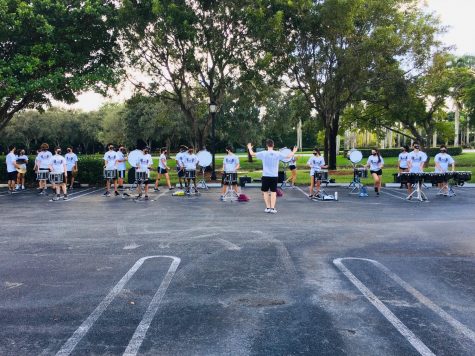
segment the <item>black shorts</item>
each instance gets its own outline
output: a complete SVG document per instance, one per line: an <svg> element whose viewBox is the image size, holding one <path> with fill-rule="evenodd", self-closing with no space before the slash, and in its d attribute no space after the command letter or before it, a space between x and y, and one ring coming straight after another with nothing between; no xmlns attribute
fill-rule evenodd
<svg viewBox="0 0 475 356"><path fill-rule="evenodd" d="M169 170L165 169L158 167L157 171L158 171L159 174L166 174L169 172L167 171Z"/></svg>
<svg viewBox="0 0 475 356"><path fill-rule="evenodd" d="M382 176L382 169L378 170L375 171L371 170L370 169L370 173L373 174L377 174L378 176Z"/></svg>
<svg viewBox="0 0 475 356"><path fill-rule="evenodd" d="M16 181L18 173L17 171L12 171L14 172L8 172L8 180L11 181Z"/></svg>
<svg viewBox="0 0 475 356"><path fill-rule="evenodd" d="M185 175L185 174L184 170L178 170L178 176L179 178L183 178Z"/></svg>
<svg viewBox="0 0 475 356"><path fill-rule="evenodd" d="M399 169L404 172L408 172L409 170L409 168L407 167L400 167L399 165Z"/></svg>
<svg viewBox="0 0 475 356"><path fill-rule="evenodd" d="M296 168L296 165L289 165L289 168L291 171L296 170L297 166Z"/></svg>
<svg viewBox="0 0 475 356"><path fill-rule="evenodd" d="M266 192L267 192L270 190L272 192L276 192L277 190L278 181L278 177L267 177L263 176L262 178L262 182L261 191Z"/></svg>
<svg viewBox="0 0 475 356"><path fill-rule="evenodd" d="M125 177L126 171L124 170L118 170L117 173L117 178L119 178L124 179Z"/></svg>

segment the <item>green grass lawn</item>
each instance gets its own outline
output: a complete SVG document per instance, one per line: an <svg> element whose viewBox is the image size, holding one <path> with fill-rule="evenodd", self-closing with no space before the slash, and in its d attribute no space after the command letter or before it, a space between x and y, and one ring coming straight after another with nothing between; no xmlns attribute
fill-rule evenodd
<svg viewBox="0 0 475 356"><path fill-rule="evenodd" d="M351 163L346 157L338 156L337 161L338 170L330 172L330 177L335 179L336 183L350 183L353 177L353 171ZM260 161L248 162L246 156L240 157L241 165L239 172L240 176L246 175L253 178L260 178L262 173L262 165ZM465 153L455 157L456 165L456 170L461 171L471 171L473 176L471 182L475 182L475 153ZM393 174L398 172L397 165L397 157L389 157L385 159L385 167L383 170L383 183L393 183ZM309 157L299 156L297 164L298 169L297 178L298 185L304 185L308 184L310 179L309 174L309 169L305 166ZM169 166L173 169L171 173L171 179L173 183L179 182L175 171L175 160L168 160ZM216 162L219 173L222 169L222 157L217 156ZM433 156L426 171L434 171ZM362 180L364 184L372 184L372 177ZM156 176L156 170L151 175L154 180ZM365 158L362 163L366 162ZM218 178L221 176L218 173Z"/></svg>

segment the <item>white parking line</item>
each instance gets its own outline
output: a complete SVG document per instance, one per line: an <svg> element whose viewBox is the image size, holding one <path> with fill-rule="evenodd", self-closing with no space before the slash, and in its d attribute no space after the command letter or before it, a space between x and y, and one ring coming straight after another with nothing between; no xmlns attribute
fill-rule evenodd
<svg viewBox="0 0 475 356"><path fill-rule="evenodd" d="M63 201L66 202L71 201L75 199L80 198L87 195L94 193L101 190L102 189L98 189L92 188L94 190L86 192L84 191L80 192L79 194L74 196L75 197L69 198L70 199Z"/></svg>
<svg viewBox="0 0 475 356"><path fill-rule="evenodd" d="M151 323L155 315L158 310L160 303L179 265L181 260L176 257L168 256L173 259L173 261L169 268L167 273L160 286L155 294L146 311L142 319L130 341L123 355L132 356L137 354L144 339Z"/></svg>
<svg viewBox="0 0 475 356"><path fill-rule="evenodd" d="M385 273L389 277L415 298L421 303L431 310L437 314L444 320L449 324L459 333L463 335L475 343L475 332L454 318L433 302L394 273L385 266L377 261L369 259L359 258L345 258L342 260L348 259L365 261L371 263Z"/></svg>
<svg viewBox="0 0 475 356"><path fill-rule="evenodd" d="M171 258L173 261L170 267L147 310L139 326L142 325L142 327L146 326L145 332L146 332L150 324L146 324L147 321L154 316L158 308L160 302L181 260L180 258L172 256L160 255L155 256L147 256L139 259L121 279L88 317L79 327L56 354L58 356L64 356L69 355L107 308L114 299L122 290L127 283L133 276L146 260L154 258ZM135 340L135 344L139 341L138 337L142 335L140 332L138 336ZM131 341L132 342L139 328L138 327ZM145 324L141 324L145 318L147 318ZM142 336L146 336L144 332ZM139 347L142 341L140 341Z"/></svg>
<svg viewBox="0 0 475 356"><path fill-rule="evenodd" d="M386 307L386 305L369 290L342 262L345 258L340 258L333 260L333 263L368 300L372 304L377 308L379 312L383 315L414 348L423 356L433 356L435 355L412 331Z"/></svg>

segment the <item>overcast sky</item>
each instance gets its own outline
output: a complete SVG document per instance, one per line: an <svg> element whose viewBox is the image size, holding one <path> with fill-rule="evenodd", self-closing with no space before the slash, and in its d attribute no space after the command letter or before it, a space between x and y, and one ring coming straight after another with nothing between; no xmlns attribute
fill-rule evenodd
<svg viewBox="0 0 475 356"><path fill-rule="evenodd" d="M475 0L424 0L428 7L428 11L434 11L439 15L443 24L449 26L448 31L442 38L446 44L456 46L454 52L458 55L470 54L475 55ZM69 108L81 109L87 111L96 110L102 105L107 102L120 102L128 98L131 91L126 89L120 95L116 95L112 98L105 98L98 94L90 92L78 96L79 102L71 106L66 106Z"/></svg>

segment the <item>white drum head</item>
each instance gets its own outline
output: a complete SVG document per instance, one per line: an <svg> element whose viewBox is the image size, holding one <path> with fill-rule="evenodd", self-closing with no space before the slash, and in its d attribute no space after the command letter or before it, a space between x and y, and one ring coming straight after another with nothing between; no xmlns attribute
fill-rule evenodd
<svg viewBox="0 0 475 356"><path fill-rule="evenodd" d="M136 167L141 155L143 155L142 151L141 151L137 149L135 150L134 150L128 154L128 161L132 167Z"/></svg>
<svg viewBox="0 0 475 356"><path fill-rule="evenodd" d="M359 163L363 158L363 154L359 151L358 150L354 150L349 153L348 157L351 162L355 164Z"/></svg>
<svg viewBox="0 0 475 356"><path fill-rule="evenodd" d="M286 157L290 155L292 152L293 151L288 148L285 147L279 150L282 155ZM291 160L291 156L290 158L286 158L282 159L282 162L287 163L289 163Z"/></svg>
<svg viewBox="0 0 475 356"><path fill-rule="evenodd" d="M205 150L199 152L195 155L197 156L199 161L199 165L202 167L207 167L211 165L212 161L212 156L210 152Z"/></svg>

